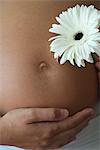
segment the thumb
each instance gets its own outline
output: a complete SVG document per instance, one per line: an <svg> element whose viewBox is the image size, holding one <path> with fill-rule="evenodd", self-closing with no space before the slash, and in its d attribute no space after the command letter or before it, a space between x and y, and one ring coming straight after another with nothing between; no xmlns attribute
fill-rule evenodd
<svg viewBox="0 0 100 150"><path fill-rule="evenodd" d="M48 122L49 121L59 121L65 119L67 116L68 118L69 113L67 109L63 109L53 108L27 108L29 109L25 109L24 113L26 110L27 116L25 120L27 121L25 121L27 124L37 122L41 122L44 121L42 122L46 121Z"/></svg>

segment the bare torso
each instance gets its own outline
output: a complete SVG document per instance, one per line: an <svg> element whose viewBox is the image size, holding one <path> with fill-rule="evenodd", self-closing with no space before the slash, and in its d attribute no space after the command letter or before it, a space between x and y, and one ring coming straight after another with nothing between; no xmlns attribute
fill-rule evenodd
<svg viewBox="0 0 100 150"><path fill-rule="evenodd" d="M0 112L3 114L10 110L15 108L30 107L59 107L68 108L72 114L86 107L94 105L96 101L97 97L97 78L95 68L93 64L87 63L86 68L79 68L71 65L67 62L65 65L60 65L54 60L53 55L49 51L49 45L48 40L51 35L47 32L54 20L54 17L57 16L59 12L68 6L62 3L61 4L57 3L56 6L49 2L49 6L47 2L41 3L37 1L32 5L33 2L16 2L1 3L2 8L1 9L2 23L0 24L2 28L1 34L1 38L0 55Z"/></svg>

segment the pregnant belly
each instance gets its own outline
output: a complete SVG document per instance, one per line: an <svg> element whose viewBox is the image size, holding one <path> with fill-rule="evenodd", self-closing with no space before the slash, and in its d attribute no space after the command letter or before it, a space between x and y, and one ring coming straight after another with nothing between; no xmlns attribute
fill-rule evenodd
<svg viewBox="0 0 100 150"><path fill-rule="evenodd" d="M9 60L9 63L2 67L2 73L0 77L1 83L2 81L0 88L0 110L3 114L11 110L16 108L31 107L51 107L66 108L70 111L70 115L86 107L90 107L94 105L96 103L97 97L97 79L96 72L93 64L86 64L86 68L82 68L74 67L68 63L61 65L57 64L54 60L54 64L49 64L44 61L42 61L36 65L29 65L31 64L26 61L25 62L19 59L15 58L13 58L11 62ZM16 63L14 62L19 61Z"/></svg>
<svg viewBox="0 0 100 150"><path fill-rule="evenodd" d="M51 25L54 20L53 18L58 15L61 10L65 10L65 9L72 4L70 2L67 6L67 2L49 2L47 3L35 2L15 2L10 4L5 2L1 4L1 16L2 20L0 24L2 28L2 32L1 33L2 37L2 41L0 47L0 112L3 114L11 110L16 108L31 107L56 107L65 108L69 109L70 113L71 114L75 113L83 108L92 106L96 103L97 97L97 78L95 69L93 64L87 64L85 68L80 68L70 65L67 61L67 63L63 65L59 65L54 59L52 55L49 51L49 45L48 40L50 35L48 31Z"/></svg>

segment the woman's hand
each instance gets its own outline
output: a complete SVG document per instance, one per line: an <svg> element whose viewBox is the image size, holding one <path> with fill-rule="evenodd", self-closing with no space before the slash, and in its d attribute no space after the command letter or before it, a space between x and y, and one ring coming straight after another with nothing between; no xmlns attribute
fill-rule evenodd
<svg viewBox="0 0 100 150"><path fill-rule="evenodd" d="M84 110L80 112L79 112L71 117L68 117L68 113L67 109L66 111L54 108L39 108L41 109L35 108L31 108L25 109L27 108L23 109L18 109L8 112L7 114L0 118L0 144L7 145L18 146L18 147L34 149L39 149L43 150L48 149L58 148L70 142L75 139L76 135L85 127L87 126L89 121L94 115L94 111L90 108Z"/></svg>

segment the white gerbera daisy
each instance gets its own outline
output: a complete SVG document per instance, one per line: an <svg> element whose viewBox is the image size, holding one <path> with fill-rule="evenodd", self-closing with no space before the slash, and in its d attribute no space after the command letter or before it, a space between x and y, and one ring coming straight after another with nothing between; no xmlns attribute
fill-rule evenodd
<svg viewBox="0 0 100 150"><path fill-rule="evenodd" d="M100 34L99 30L100 22L100 11L99 11L95 8L92 5L88 7L83 5L82 6L76 5L75 7L71 8L70 7L67 11L63 11L56 19L59 24L52 24L52 28L49 29L49 33L50 32L57 34L57 35L49 39L49 41L52 41L50 45L50 51L54 53L54 58L58 59L59 57L60 59L60 64L64 64L68 59L72 65L74 65L74 61L77 65L77 66L81 67L81 65L85 67L85 65L84 60L88 61L86 62L94 63L91 53L95 53L100 56Z"/></svg>

